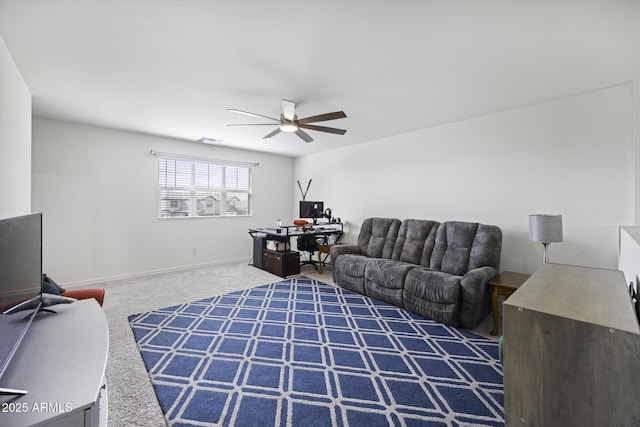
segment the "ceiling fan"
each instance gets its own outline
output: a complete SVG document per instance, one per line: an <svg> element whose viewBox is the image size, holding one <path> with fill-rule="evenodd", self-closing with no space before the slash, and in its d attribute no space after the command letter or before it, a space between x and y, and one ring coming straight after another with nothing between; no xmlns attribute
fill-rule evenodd
<svg viewBox="0 0 640 427"><path fill-rule="evenodd" d="M235 109L227 109L229 111L255 117L268 119L277 123L236 124L229 124L230 127L263 126L279 126L275 130L263 137L263 139L270 138L281 132L287 132L294 133L303 140L308 143L314 139L307 133L303 129L318 131L342 135L346 134L346 130L323 126L319 126L311 123L333 120L347 117L343 111L329 113L298 119L295 113L295 103L288 100L282 99L282 111L279 119L267 116Z"/></svg>

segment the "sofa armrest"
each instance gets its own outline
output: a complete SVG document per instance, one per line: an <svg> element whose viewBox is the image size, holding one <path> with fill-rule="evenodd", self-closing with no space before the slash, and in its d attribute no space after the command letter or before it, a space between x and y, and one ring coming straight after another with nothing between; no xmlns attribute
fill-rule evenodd
<svg viewBox="0 0 640 427"><path fill-rule="evenodd" d="M336 281L335 270L336 261L340 255L351 254L362 254L358 245L344 245L340 244L338 245L331 246L330 251L331 260L332 268L332 274L334 282Z"/></svg>
<svg viewBox="0 0 640 427"><path fill-rule="evenodd" d="M473 328L491 311L490 295L488 282L499 273L496 268L490 267L481 267L469 271L461 278L461 327L469 329Z"/></svg>
<svg viewBox="0 0 640 427"><path fill-rule="evenodd" d="M332 246L331 247L330 251L332 259L340 255L345 254L359 254L361 253L359 247L356 245L347 245L340 244Z"/></svg>

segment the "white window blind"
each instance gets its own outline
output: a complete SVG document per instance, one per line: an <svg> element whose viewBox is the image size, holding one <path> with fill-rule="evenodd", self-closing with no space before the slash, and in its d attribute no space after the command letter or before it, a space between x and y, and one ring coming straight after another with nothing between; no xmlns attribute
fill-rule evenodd
<svg viewBox="0 0 640 427"><path fill-rule="evenodd" d="M252 169L250 165L227 163L222 161L202 159L184 159L168 157L158 155L159 217L204 217L251 216Z"/></svg>

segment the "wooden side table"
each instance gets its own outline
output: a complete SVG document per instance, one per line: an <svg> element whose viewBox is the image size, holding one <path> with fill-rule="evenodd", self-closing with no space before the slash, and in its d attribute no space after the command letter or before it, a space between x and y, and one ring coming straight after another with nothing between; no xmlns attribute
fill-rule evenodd
<svg viewBox="0 0 640 427"><path fill-rule="evenodd" d="M492 306L494 325L491 335L497 335L499 326L498 302L497 300L499 295L505 296L505 299L515 292L530 276L526 274L504 271L492 279L489 284L492 288Z"/></svg>

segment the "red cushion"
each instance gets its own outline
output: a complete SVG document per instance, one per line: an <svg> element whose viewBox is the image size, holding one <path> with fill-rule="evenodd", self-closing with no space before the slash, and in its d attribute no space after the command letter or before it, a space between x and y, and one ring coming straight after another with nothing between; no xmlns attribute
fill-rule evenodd
<svg viewBox="0 0 640 427"><path fill-rule="evenodd" d="M101 288L92 288L94 289L89 289L69 290L61 293L62 296L74 298L79 300L84 299L94 298L101 306L103 305L105 290Z"/></svg>
<svg viewBox="0 0 640 427"><path fill-rule="evenodd" d="M95 289L90 289L74 290L66 291L60 294L63 296L74 298L79 300L93 298L102 306L104 300L105 290L101 288L93 288ZM22 300L13 302L0 307L0 313L1 313L22 302L26 300Z"/></svg>

